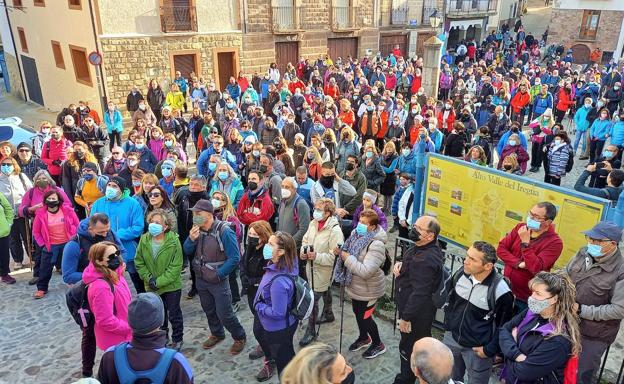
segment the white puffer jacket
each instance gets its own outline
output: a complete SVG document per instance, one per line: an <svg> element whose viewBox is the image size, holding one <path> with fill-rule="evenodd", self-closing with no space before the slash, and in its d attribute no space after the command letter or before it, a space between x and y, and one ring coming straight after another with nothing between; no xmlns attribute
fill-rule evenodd
<svg viewBox="0 0 624 384"><path fill-rule="evenodd" d="M351 255L345 261L345 266L353 275L351 283L346 289L347 294L353 299L361 301L368 301L375 300L383 296L385 292L386 279L381 267L385 261L385 244L387 240L387 235L383 228L378 226L378 232L374 237L370 245L364 247L358 256Z"/></svg>
<svg viewBox="0 0 624 384"><path fill-rule="evenodd" d="M313 245L316 255L314 262L314 283L313 290L318 293L327 291L331 283L335 256L332 251L340 244L344 243L344 237L340 226L335 216L331 216L320 231L318 231L318 220L312 220L302 240L302 253L304 246ZM309 260L306 265L306 275L311 277L311 263ZM313 284L310 278L308 283Z"/></svg>

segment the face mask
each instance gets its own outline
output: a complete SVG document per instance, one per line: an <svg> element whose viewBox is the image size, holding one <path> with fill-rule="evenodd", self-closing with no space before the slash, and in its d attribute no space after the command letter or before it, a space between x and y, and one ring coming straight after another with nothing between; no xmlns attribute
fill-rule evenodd
<svg viewBox="0 0 624 384"><path fill-rule="evenodd" d="M151 236L156 236L162 233L163 231L163 227L161 224L155 223L150 223L148 226L148 231Z"/></svg>
<svg viewBox="0 0 624 384"><path fill-rule="evenodd" d="M368 112L372 112L374 109L374 108L369 106L369 107L366 108Z"/></svg>
<svg viewBox="0 0 624 384"><path fill-rule="evenodd" d="M136 160L129 160L128 163L129 166L132 167L136 166L138 163L138 161Z"/></svg>
<svg viewBox="0 0 624 384"><path fill-rule="evenodd" d="M595 244L588 243L587 248L587 252L590 256L595 257L599 257L603 256L603 253L602 246Z"/></svg>
<svg viewBox="0 0 624 384"><path fill-rule="evenodd" d="M260 155L260 151L256 150L254 150L253 149L252 154L255 157L259 157Z"/></svg>
<svg viewBox="0 0 624 384"><path fill-rule="evenodd" d="M212 172L214 172L216 170L217 164L215 163L210 162L208 166L209 170Z"/></svg>
<svg viewBox="0 0 624 384"><path fill-rule="evenodd" d="M134 187L140 187L141 185L141 181L132 181L133 188Z"/></svg>
<svg viewBox="0 0 624 384"><path fill-rule="evenodd" d="M321 185L325 188L331 188L333 187L334 179L335 178L332 174L332 176L321 176L320 181Z"/></svg>
<svg viewBox="0 0 624 384"><path fill-rule="evenodd" d="M345 169L348 171L353 171L355 169L355 165L351 163L347 163Z"/></svg>
<svg viewBox="0 0 624 384"><path fill-rule="evenodd" d="M48 184L48 181L46 180L37 180L35 183L36 187L43 189L47 188Z"/></svg>
<svg viewBox="0 0 624 384"><path fill-rule="evenodd" d="M368 231L368 226L362 223L358 223L358 224L356 227L356 231L358 235L363 235L367 233Z"/></svg>
<svg viewBox="0 0 624 384"><path fill-rule="evenodd" d="M445 109L450 110L451 109L451 105L449 104L445 104Z"/></svg>
<svg viewBox="0 0 624 384"><path fill-rule="evenodd" d="M417 93L418 96L422 96L423 94L424 93L420 91L418 92Z"/></svg>
<svg viewBox="0 0 624 384"><path fill-rule="evenodd" d="M541 223L538 221L533 219L529 216L528 215L526 222L528 229L535 231L539 230L541 226Z"/></svg>
<svg viewBox="0 0 624 384"><path fill-rule="evenodd" d="M288 199L292 196L292 192L290 190L283 188L281 190L281 195L282 199Z"/></svg>
<svg viewBox="0 0 624 384"><path fill-rule="evenodd" d="M355 382L355 376L354 371L351 371L347 377L340 383L343 384L354 384Z"/></svg>
<svg viewBox="0 0 624 384"><path fill-rule="evenodd" d="M107 266L110 269L116 271L119 267L121 264L121 259L117 256L111 256L108 261Z"/></svg>
<svg viewBox="0 0 624 384"><path fill-rule="evenodd" d="M117 197L117 196L119 192L116 188L108 186L106 188L105 195L107 199L111 200Z"/></svg>
<svg viewBox="0 0 624 384"><path fill-rule="evenodd" d="M256 182L250 181L248 184L249 189L252 191L256 190L258 188L258 184Z"/></svg>
<svg viewBox="0 0 624 384"><path fill-rule="evenodd" d="M531 296L532 297L529 297L527 301L528 307L530 311L536 314L539 314L545 310L551 305L548 300L550 299L548 299L540 300L536 299Z"/></svg>
<svg viewBox="0 0 624 384"><path fill-rule="evenodd" d="M203 216L194 215L192 220L193 224L193 225L200 226L204 224L206 220Z"/></svg>
<svg viewBox="0 0 624 384"><path fill-rule="evenodd" d="M604 102L600 101L597 102L597 107L599 108L603 106L604 106Z"/></svg>
<svg viewBox="0 0 624 384"><path fill-rule="evenodd" d="M94 175L92 174L84 174L83 176L85 180L89 181L93 179L94 177Z"/></svg>
<svg viewBox="0 0 624 384"><path fill-rule="evenodd" d="M259 243L259 239L258 237L254 237L248 236L248 244L250 248L256 248Z"/></svg>
<svg viewBox="0 0 624 384"><path fill-rule="evenodd" d="M85 153L81 151L77 151L75 152L76 156L80 159L83 159L85 157Z"/></svg>
<svg viewBox="0 0 624 384"><path fill-rule="evenodd" d="M603 152L603 157L606 158L611 158L613 156L613 152L606 150L604 151Z"/></svg>
<svg viewBox="0 0 624 384"><path fill-rule="evenodd" d="M219 172L218 173L218 178L223 181L227 180L228 176L229 178L229 173L226 171L221 171Z"/></svg>
<svg viewBox="0 0 624 384"><path fill-rule="evenodd" d="M512 165L508 164L506 164L502 167L506 170L510 170L512 169Z"/></svg>
<svg viewBox="0 0 624 384"><path fill-rule="evenodd" d="M57 201L51 201L45 200L44 204L49 208L55 208L59 206L60 205L60 201L56 200Z"/></svg>
<svg viewBox="0 0 624 384"><path fill-rule="evenodd" d="M555 139L554 141L555 145L560 145L561 143L561 139Z"/></svg>
<svg viewBox="0 0 624 384"><path fill-rule="evenodd" d="M174 146L173 145L173 141L169 140L168 140L164 142L165 146L170 147Z"/></svg>
<svg viewBox="0 0 624 384"><path fill-rule="evenodd" d="M144 148L145 146L145 144L135 144L136 149L140 150Z"/></svg>
<svg viewBox="0 0 624 384"><path fill-rule="evenodd" d="M620 88L620 86L614 86L613 89L615 90L619 90Z"/></svg>
<svg viewBox="0 0 624 384"><path fill-rule="evenodd" d="M14 169L13 165L2 165L1 168L1 172L5 174L5 175L9 175L9 174L13 173Z"/></svg>
<svg viewBox="0 0 624 384"><path fill-rule="evenodd" d="M162 168L162 173L163 177L167 178L171 176L172 174L172 170L169 168Z"/></svg>
<svg viewBox="0 0 624 384"><path fill-rule="evenodd" d="M211 199L211 203L216 210L217 208L217 210L223 207L223 202L220 200L216 199L212 198L214 199Z"/></svg>
<svg viewBox="0 0 624 384"><path fill-rule="evenodd" d="M147 110L146 109L146 105L142 104L140 106L139 104L139 109L143 111Z"/></svg>
<svg viewBox="0 0 624 384"><path fill-rule="evenodd" d="M265 244L263 248L263 257L265 260L269 260L272 259L273 253L273 249L271 245L267 244Z"/></svg>
<svg viewBox="0 0 624 384"><path fill-rule="evenodd" d="M367 151L366 153L366 157L368 158L372 158L374 154L372 151Z"/></svg>
<svg viewBox="0 0 624 384"><path fill-rule="evenodd" d="M407 148L406 148L402 150L402 154L405 156L408 156L411 152L411 150Z"/></svg>
<svg viewBox="0 0 624 384"><path fill-rule="evenodd" d="M509 140L509 142L508 142L510 146L516 146L517 144L516 140Z"/></svg>
<svg viewBox="0 0 624 384"><path fill-rule="evenodd" d="M49 128L45 128L47 129L42 129L41 132L42 133L47 136L48 134L49 136L50 130Z"/></svg>

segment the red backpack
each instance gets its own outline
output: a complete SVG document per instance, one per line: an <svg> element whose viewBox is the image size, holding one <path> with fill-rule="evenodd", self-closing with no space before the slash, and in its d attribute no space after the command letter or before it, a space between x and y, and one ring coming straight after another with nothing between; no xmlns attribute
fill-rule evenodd
<svg viewBox="0 0 624 384"><path fill-rule="evenodd" d="M577 384L578 360L578 355L574 355L569 358L565 366L564 371L564 377L563 384Z"/></svg>

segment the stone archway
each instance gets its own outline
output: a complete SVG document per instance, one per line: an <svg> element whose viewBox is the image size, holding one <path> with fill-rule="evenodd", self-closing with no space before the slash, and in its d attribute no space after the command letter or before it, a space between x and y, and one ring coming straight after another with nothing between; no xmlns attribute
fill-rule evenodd
<svg viewBox="0 0 624 384"><path fill-rule="evenodd" d="M581 64L585 64L589 62L590 54L590 49L587 45L583 44L576 44L571 47L574 63Z"/></svg>

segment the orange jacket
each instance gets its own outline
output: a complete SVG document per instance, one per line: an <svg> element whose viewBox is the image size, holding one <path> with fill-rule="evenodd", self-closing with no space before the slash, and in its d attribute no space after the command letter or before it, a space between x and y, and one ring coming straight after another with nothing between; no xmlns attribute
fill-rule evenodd
<svg viewBox="0 0 624 384"><path fill-rule="evenodd" d="M367 128L368 120L368 113L364 113L360 121L360 134L363 136L376 136L378 132L379 128L379 123L377 114L373 112L372 115L372 125L371 123L372 132L366 132Z"/></svg>
<svg viewBox="0 0 624 384"><path fill-rule="evenodd" d="M381 139L384 138L388 130L389 111L388 113L386 110L383 111L379 113L380 127L377 133L376 137Z"/></svg>
<svg viewBox="0 0 624 384"><path fill-rule="evenodd" d="M531 100L530 94L527 92L523 93L519 91L515 93L515 94L512 98L510 103L514 112L516 113L520 113L523 108L530 103L530 98Z"/></svg>
<svg viewBox="0 0 624 384"><path fill-rule="evenodd" d="M337 99L340 94L340 93L339 89L337 85L332 87L330 84L327 84L324 88L324 94L327 96L331 96L334 100L338 100Z"/></svg>
<svg viewBox="0 0 624 384"><path fill-rule="evenodd" d="M352 109L346 112L342 112L339 114L339 118L343 123L348 125L352 128L355 120L355 115Z"/></svg>

